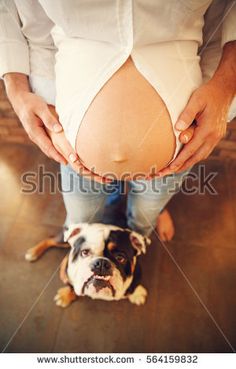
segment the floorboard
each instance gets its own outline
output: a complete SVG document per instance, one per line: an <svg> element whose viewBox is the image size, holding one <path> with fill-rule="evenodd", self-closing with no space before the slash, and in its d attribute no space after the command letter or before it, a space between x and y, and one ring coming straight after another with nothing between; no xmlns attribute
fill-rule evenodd
<svg viewBox="0 0 236 369"><path fill-rule="evenodd" d="M22 193L21 173L37 172L39 165L44 165L45 169L57 175L60 167L48 159L34 147L7 143L0 146L0 190L1 194L0 215L0 268L1 272L0 287L1 300L0 309L0 347L6 352L231 352L236 349L236 297L235 293L236 273L236 235L235 231L236 215L236 163L231 160L213 158L205 163L206 173L217 173L212 183L218 194L214 196L208 193L187 195L181 192L170 201L169 208L174 218L176 229L176 236L168 245L160 243L155 234L151 235L153 242L145 255L141 257L143 272L143 284L149 291L147 302L143 307L137 307L125 300L117 302L94 301L88 298L80 298L67 309L62 310L55 305L53 298L60 283L57 270L66 250L50 250L36 263L25 262L24 255L26 250L42 239L58 231L65 217L61 193L49 194L50 183L45 179L45 191L41 194L30 194ZM193 169L194 173L199 175L199 166Z"/></svg>

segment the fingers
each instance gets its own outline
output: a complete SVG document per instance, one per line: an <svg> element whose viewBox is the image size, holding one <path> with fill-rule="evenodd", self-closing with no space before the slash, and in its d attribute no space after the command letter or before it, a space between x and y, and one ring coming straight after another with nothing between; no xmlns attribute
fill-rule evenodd
<svg viewBox="0 0 236 369"><path fill-rule="evenodd" d="M77 168L75 168L72 166L74 170L76 170L80 174L87 177L91 180L93 180L99 183L103 183L101 184L107 183L111 183L112 181L111 179L104 177L101 176L92 171L87 168L81 163L80 159L78 159L78 164ZM78 171L78 167L79 165L79 169Z"/></svg>
<svg viewBox="0 0 236 369"><path fill-rule="evenodd" d="M181 114L180 115L175 125L175 129L182 131L186 130L191 125L198 114L201 113L204 108L204 104L203 103L199 97L197 92L194 92L191 96L185 108Z"/></svg>
<svg viewBox="0 0 236 369"><path fill-rule="evenodd" d="M104 183L107 182L112 182L112 180L101 177L85 168L68 142L65 137L63 144L60 146L60 138L58 143L56 139L54 143L53 137L58 136L63 133L63 129L58 120L58 116L54 106L48 105L38 96L31 93L27 93L23 100L24 104L23 105L24 109L20 106L18 115L26 132L31 140L49 157L62 164L67 164L67 160L76 171L80 172L84 175L92 176L94 180Z"/></svg>
<svg viewBox="0 0 236 369"><path fill-rule="evenodd" d="M77 163L76 161L76 166L72 165L72 168L81 175L86 177L99 183L103 183L101 184L107 183L111 183L112 181L112 180L105 177L100 176L94 172L85 167L80 161L80 159L79 158Z"/></svg>
<svg viewBox="0 0 236 369"><path fill-rule="evenodd" d="M193 137L191 141L185 145L183 149L182 149L175 160L170 164L169 168L171 171L175 171L182 167L185 162L191 157L195 154L195 153L201 146L203 141L200 135L195 135L197 136Z"/></svg>
<svg viewBox="0 0 236 369"><path fill-rule="evenodd" d="M45 104L43 104L43 109L39 110L36 110L36 113L40 120L42 121L46 128L50 129L49 130L54 132L57 133L61 132L63 129L60 123L59 122L58 117L53 106L50 107Z"/></svg>
<svg viewBox="0 0 236 369"><path fill-rule="evenodd" d="M213 146L210 146L206 143L204 143L193 156L184 163L183 166L178 169L177 173L180 172L181 172L191 167L197 163L202 160L205 160L211 153L214 148L214 144Z"/></svg>
<svg viewBox="0 0 236 369"><path fill-rule="evenodd" d="M88 178L92 180L94 180L100 183L108 183L112 182L112 181L104 177L102 177L85 167L82 162L78 155L75 153L72 147L68 141L63 137L63 146L61 141L60 143L60 147L58 146L58 142L56 145L54 142L54 144L60 153L61 152L63 156L67 159L71 166L73 170L77 172L79 174ZM63 152L61 148L61 147L63 147Z"/></svg>
<svg viewBox="0 0 236 369"><path fill-rule="evenodd" d="M54 107L43 103L43 109L41 105L35 109L35 114L27 113L22 120L23 125L31 140L49 157L62 164L67 164L68 161L73 169L80 174L101 183L109 183L113 180L97 175L84 166L66 138L63 129L59 123L57 114Z"/></svg>
<svg viewBox="0 0 236 369"><path fill-rule="evenodd" d="M215 144L209 144L208 142L204 142L197 150L193 152L194 153L190 156L186 155L187 160L183 159L183 160L177 168L173 169L172 164L168 167L159 172L158 176L162 177L166 175L169 175L173 173L179 173L191 167L197 163L202 160L205 160L210 154L214 148Z"/></svg>
<svg viewBox="0 0 236 369"><path fill-rule="evenodd" d="M53 145L45 130L44 126L41 120L33 113L29 111L25 111L20 118L21 121L23 126L31 141L35 143L47 156L62 164L66 164L67 162L65 158L61 154Z"/></svg>
<svg viewBox="0 0 236 369"><path fill-rule="evenodd" d="M70 164L74 164L77 160L78 162L78 156L77 156L68 140L66 139L64 131L57 133L56 134L47 129L46 130L54 146L57 150Z"/></svg>
<svg viewBox="0 0 236 369"><path fill-rule="evenodd" d="M180 133L179 138L180 142L186 145L194 136L194 132L196 128L196 125L192 124L191 126L182 132ZM173 166L169 166L158 173L158 176L163 176L168 175L174 172L175 168L172 167L176 164L174 160L171 164ZM178 166L178 161L177 164Z"/></svg>
<svg viewBox="0 0 236 369"><path fill-rule="evenodd" d="M33 131L28 133L31 140L49 157L62 164L67 164L67 162L63 156L55 149L51 141L48 137L43 127L37 126L35 126L33 130Z"/></svg>
<svg viewBox="0 0 236 369"><path fill-rule="evenodd" d="M169 166L160 171L159 170L158 176L161 177L171 174L178 171L183 167L184 163L192 157L202 145L204 141L203 136L202 138L201 129L199 132L199 127L196 127L194 133L195 131L195 133L193 137L183 148L177 156L175 160L173 160Z"/></svg>
<svg viewBox="0 0 236 369"><path fill-rule="evenodd" d="M62 164L66 165L67 161L65 157L67 158L72 168L81 175L86 176L98 182L103 183L109 183L112 181L93 173L83 166L83 165L80 161L79 157L73 152L70 151L73 150L68 142L66 146L65 150L62 154L58 152L49 138L46 133L43 127L35 126L33 131L33 135L31 132L29 135L32 141L49 157L53 159Z"/></svg>
<svg viewBox="0 0 236 369"><path fill-rule="evenodd" d="M102 177L85 167L81 160L72 147L68 140L66 139L64 131L56 134L49 131L48 132L49 136L50 136L53 143L53 144L63 157L67 159L71 166L75 171L81 175L82 175L101 183L109 183L113 181L104 177Z"/></svg>

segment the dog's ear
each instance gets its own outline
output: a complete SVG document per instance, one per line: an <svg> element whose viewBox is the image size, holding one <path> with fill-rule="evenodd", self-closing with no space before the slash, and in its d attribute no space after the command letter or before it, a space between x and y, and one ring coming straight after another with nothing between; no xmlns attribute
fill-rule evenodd
<svg viewBox="0 0 236 369"><path fill-rule="evenodd" d="M64 233L64 240L65 242L69 242L71 238L79 234L81 231L83 227L83 223L79 223L77 224L73 224L68 227L65 228Z"/></svg>
<svg viewBox="0 0 236 369"><path fill-rule="evenodd" d="M146 236L144 236L134 231L131 231L130 236L130 240L133 247L137 250L137 254L139 255L142 253L146 253L146 248L150 243L151 245L151 239Z"/></svg>

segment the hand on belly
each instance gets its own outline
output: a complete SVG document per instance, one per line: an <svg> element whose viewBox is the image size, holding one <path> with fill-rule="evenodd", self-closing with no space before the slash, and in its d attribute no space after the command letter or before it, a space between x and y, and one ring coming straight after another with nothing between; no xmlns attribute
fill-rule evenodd
<svg viewBox="0 0 236 369"><path fill-rule="evenodd" d="M77 135L76 144L76 151L86 167L102 176L106 175L110 175L117 179L136 179L150 174L153 168L156 172L165 167L172 158L175 150L175 138L169 114L164 102L156 91L140 73L136 68L130 57L122 66L107 82L92 101L82 121Z"/></svg>

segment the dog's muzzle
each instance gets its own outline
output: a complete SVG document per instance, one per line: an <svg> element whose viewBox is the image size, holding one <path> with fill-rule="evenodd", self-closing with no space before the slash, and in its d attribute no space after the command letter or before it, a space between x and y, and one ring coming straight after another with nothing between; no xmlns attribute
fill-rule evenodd
<svg viewBox="0 0 236 369"><path fill-rule="evenodd" d="M90 266L93 273L84 284L82 290L82 294L84 294L85 287L86 288L88 288L90 284L94 284L93 285L97 292L104 288L110 288L113 298L115 295L115 290L111 283L110 284L110 279L112 275L112 265L109 259L103 258L97 258L92 262Z"/></svg>

